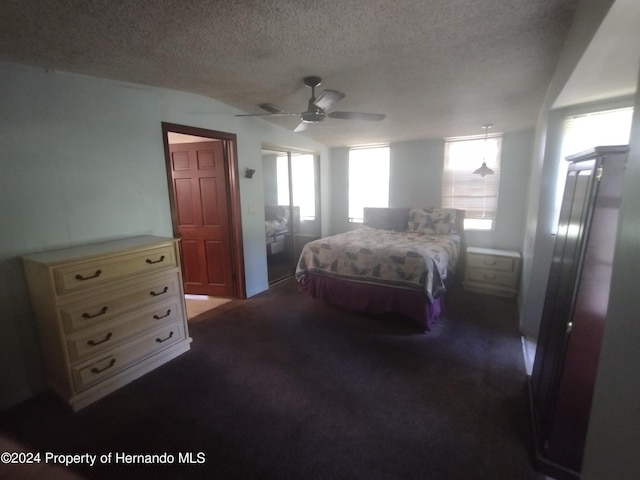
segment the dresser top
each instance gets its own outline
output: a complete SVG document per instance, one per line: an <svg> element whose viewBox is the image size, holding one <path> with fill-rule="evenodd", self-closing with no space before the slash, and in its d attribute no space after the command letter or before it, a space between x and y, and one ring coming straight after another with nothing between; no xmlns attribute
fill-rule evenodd
<svg viewBox="0 0 640 480"><path fill-rule="evenodd" d="M175 239L168 237L145 235L89 244L32 254L23 256L23 260L48 264L78 260L99 255L103 255L116 254L121 251L143 248L147 248L176 241Z"/></svg>

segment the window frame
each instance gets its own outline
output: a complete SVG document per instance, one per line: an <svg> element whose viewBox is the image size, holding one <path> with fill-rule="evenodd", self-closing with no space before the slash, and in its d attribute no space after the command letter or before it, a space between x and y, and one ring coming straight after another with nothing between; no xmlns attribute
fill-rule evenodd
<svg viewBox="0 0 640 480"><path fill-rule="evenodd" d="M441 199L443 208L457 208L465 211L464 230L494 231L496 227L500 189L502 144L504 136L500 133L494 133L486 136L481 135L445 138ZM495 174L482 177L473 173L481 165L484 160ZM460 146L462 150L467 149L472 151L464 153L458 152L452 155L451 151L455 146ZM452 166L457 162L459 166ZM491 199L488 206L487 199Z"/></svg>
<svg viewBox="0 0 640 480"><path fill-rule="evenodd" d="M567 156L576 154L597 146L620 144L629 144L634 111L634 105L627 102L616 103L612 104L602 104L592 105L587 108L583 107L578 109L572 108L565 109L562 115L561 129L559 145L559 157L556 174L556 183L553 198L550 231L553 235L557 234L561 203L564 195L565 183L569 164L566 160ZM622 116L627 116L629 123L626 132L626 141L621 143L622 138L616 138L615 134L601 133L601 124L612 123L611 116L619 116L615 120L619 122ZM620 127L617 123L615 130L620 135ZM589 140L582 141L582 137ZM603 122L601 118L607 118Z"/></svg>

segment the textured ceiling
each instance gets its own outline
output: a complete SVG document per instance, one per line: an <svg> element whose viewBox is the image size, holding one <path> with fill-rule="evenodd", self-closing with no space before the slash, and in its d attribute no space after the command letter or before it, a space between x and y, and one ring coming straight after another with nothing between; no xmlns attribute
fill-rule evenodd
<svg viewBox="0 0 640 480"><path fill-rule="evenodd" d="M103 0L1 0L0 5L0 59L54 69L192 92L208 96L252 114L264 112L256 106L267 101L288 112L304 112L311 92L301 81L305 75L318 75L324 79L316 94L324 88L339 90L347 95L334 109L387 114L382 122L328 119L300 133L328 145L348 145L475 134L482 134L481 124L493 123L496 131L513 131L533 126L577 6L578 0L186 0L125 1ZM268 120L292 130L299 122L297 117L272 117Z"/></svg>

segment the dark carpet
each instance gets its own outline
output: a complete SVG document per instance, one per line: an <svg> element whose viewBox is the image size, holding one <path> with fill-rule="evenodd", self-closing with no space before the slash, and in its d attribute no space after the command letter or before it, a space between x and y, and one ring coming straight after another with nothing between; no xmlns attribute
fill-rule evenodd
<svg viewBox="0 0 640 480"><path fill-rule="evenodd" d="M233 302L191 321L192 351L75 414L50 394L44 394L0 414L1 432L33 451L82 454L173 454L173 464L106 464L73 467L76 472L90 479L127 479L150 478L201 479L537 479L532 467L524 365L514 301L453 291L444 317L427 333L419 333L409 321L391 316L376 317L346 312L297 292L294 280L285 280L257 298ZM180 454L190 453L192 462Z"/></svg>

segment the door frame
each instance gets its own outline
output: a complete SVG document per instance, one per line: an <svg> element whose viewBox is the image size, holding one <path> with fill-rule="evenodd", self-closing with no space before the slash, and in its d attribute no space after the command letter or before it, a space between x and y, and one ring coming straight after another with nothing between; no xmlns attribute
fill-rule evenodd
<svg viewBox="0 0 640 480"><path fill-rule="evenodd" d="M162 122L163 139L172 225L174 237L179 239L177 205L173 190L172 179L171 157L169 148L168 133L170 132L207 138L221 141L223 145L224 164L229 210L231 244L229 248L232 258L233 294L234 298L246 299L246 292L241 217L241 211L239 181L237 158L237 139L236 134L165 122Z"/></svg>

